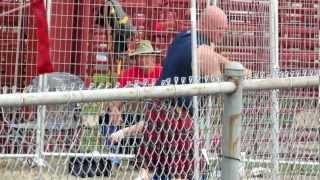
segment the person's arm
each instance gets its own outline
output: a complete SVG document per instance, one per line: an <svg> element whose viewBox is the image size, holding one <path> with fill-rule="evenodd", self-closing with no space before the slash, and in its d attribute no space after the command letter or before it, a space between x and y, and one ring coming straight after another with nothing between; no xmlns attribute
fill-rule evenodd
<svg viewBox="0 0 320 180"><path fill-rule="evenodd" d="M130 136L135 135L143 131L144 123L144 121L142 121L138 122L138 123L131 126L123 129L123 131L125 135L126 136Z"/></svg>
<svg viewBox="0 0 320 180"><path fill-rule="evenodd" d="M115 125L119 125L122 123L121 106L121 101L114 101L110 103L109 102L108 110L109 108L110 120L111 124ZM118 82L120 87L121 88L125 87L130 79L129 78L132 72L129 70L124 70L123 72L122 70L118 78Z"/></svg>
<svg viewBox="0 0 320 180"><path fill-rule="evenodd" d="M198 61L201 75L214 75L218 76L222 75L224 68L224 67L226 63L230 62L230 60L222 55L216 52L215 52L214 48L207 45L202 45L197 48L198 57ZM245 69L245 75L247 75L247 76L251 74L251 70L247 69Z"/></svg>
<svg viewBox="0 0 320 180"><path fill-rule="evenodd" d="M126 128L124 128L116 132L111 134L111 137L112 143L116 143L121 141L125 136L130 136L135 135L143 131L144 123L144 121L141 121L136 124L131 126L130 126Z"/></svg>
<svg viewBox="0 0 320 180"><path fill-rule="evenodd" d="M110 118L110 124L115 125L120 125L122 122L122 117L120 108L121 106L121 102L119 101L114 101L109 104Z"/></svg>
<svg viewBox="0 0 320 180"><path fill-rule="evenodd" d="M225 57L215 52L213 48L209 46L205 45L202 45L198 47L197 51L198 57L198 61L201 75L214 75L218 76L222 74L225 63L227 63L229 60Z"/></svg>

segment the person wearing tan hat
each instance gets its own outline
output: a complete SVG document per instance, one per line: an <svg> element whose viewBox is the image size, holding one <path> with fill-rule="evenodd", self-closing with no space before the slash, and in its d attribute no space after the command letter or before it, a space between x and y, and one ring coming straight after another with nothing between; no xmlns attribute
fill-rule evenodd
<svg viewBox="0 0 320 180"><path fill-rule="evenodd" d="M118 81L121 87L131 87L137 85L151 84L155 82L159 77L162 69L161 65L156 63L156 59L160 52L159 50L154 49L150 41L148 40L142 40L137 43L137 48L132 52L128 53L129 58L134 61L134 64L125 70L120 73ZM118 126L123 123L128 127L120 129L110 135L111 144L120 143L124 137L131 137L137 134L142 131L144 122L139 120L141 119L140 114L144 112L137 112L139 108L139 103L133 102L128 105L128 102L126 105L131 107L131 109L135 109L135 114L126 111L124 115L121 111L121 102L117 101L112 103L109 107L110 113L109 115L110 119L110 124ZM137 140L135 139L130 138L125 140L129 142L123 142L126 146L131 143L137 142ZM126 122L122 122L125 118Z"/></svg>
<svg viewBox="0 0 320 180"><path fill-rule="evenodd" d="M141 82L146 81L150 84L152 80L156 80L160 75L162 69L161 65L156 63L157 55L159 55L160 51L156 49L154 49L150 41L148 40L142 40L138 42L137 47L133 52L129 52L128 56L135 61L135 64L131 67L120 74L119 80L120 86L124 87L129 81L133 83L135 81Z"/></svg>
<svg viewBox="0 0 320 180"><path fill-rule="evenodd" d="M133 65L121 72L118 78L118 80L120 87L124 87L133 86L135 83L142 84L146 82L149 84L158 79L162 70L162 66L156 63L156 59L160 52L159 50L154 49L150 41L148 40L142 40L137 43L137 48L132 52L128 53L129 58L134 61ZM117 112L119 109L119 103L114 103L111 109L111 116L111 122L117 125L122 122L121 117L119 112Z"/></svg>

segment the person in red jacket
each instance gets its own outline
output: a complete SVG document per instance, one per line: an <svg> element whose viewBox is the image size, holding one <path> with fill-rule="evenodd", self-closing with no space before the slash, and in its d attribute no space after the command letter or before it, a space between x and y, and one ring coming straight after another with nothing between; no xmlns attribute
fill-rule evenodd
<svg viewBox="0 0 320 180"><path fill-rule="evenodd" d="M142 85L146 83L150 85L158 79L160 75L162 70L162 66L156 63L157 56L161 52L155 49L154 48L149 40L142 40L138 42L137 47L134 51L129 53L128 56L134 60L134 64L127 69L123 70L119 75L118 80L120 87L131 87L135 85ZM118 125L122 122L120 110L120 102L114 102L110 108L111 112L111 121L113 124Z"/></svg>
<svg viewBox="0 0 320 180"><path fill-rule="evenodd" d="M127 138L123 139L125 135L125 129L129 129L126 127L131 127L135 130L137 126L143 126L142 116L143 112L142 108L143 104L136 102L129 102L125 103L118 101L114 102L110 103L108 110L104 117L105 130L104 130L103 134L107 136L107 145L112 149L114 144L121 144L117 151L124 153L129 153L136 152L139 141L135 136L139 131L139 127L136 132L126 133ZM149 40L142 40L137 43L137 48L133 52L129 52L128 57L133 61L133 65L122 71L118 77L118 81L120 88L149 85L154 84L159 77L162 69L161 65L157 63L157 57L161 51L155 50ZM113 158L114 164L118 164L121 160ZM129 143L131 147L127 147Z"/></svg>

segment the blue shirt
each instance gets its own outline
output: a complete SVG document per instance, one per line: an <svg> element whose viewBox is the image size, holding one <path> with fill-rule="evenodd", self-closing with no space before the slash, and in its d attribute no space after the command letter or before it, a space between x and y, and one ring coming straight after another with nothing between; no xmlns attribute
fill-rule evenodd
<svg viewBox="0 0 320 180"><path fill-rule="evenodd" d="M179 78L178 84L181 84L181 78L185 76L185 84L189 84L189 77L192 76L192 43L191 32L190 30L188 31L184 31L179 33L173 40L168 49L161 75L157 84L160 85L161 81L169 79L171 84L174 84L174 78L177 77ZM209 42L204 36L199 33L197 33L197 45L208 44L209 44ZM186 98L188 99L185 105L189 105L190 97ZM184 98L179 100L180 101L186 100L185 97ZM181 104L182 102L178 103Z"/></svg>
<svg viewBox="0 0 320 180"><path fill-rule="evenodd" d="M170 79L172 84L174 77L179 77L179 79L182 77L186 77L186 83L189 83L189 77L192 76L192 45L191 32L190 30L188 31L184 31L178 34L177 35L172 42L169 47L167 53L163 67L163 69L159 79L158 84L162 81L165 80ZM197 43L199 45L205 44L209 44L208 40L203 36L201 34L197 33L198 34ZM177 83L181 84L181 80Z"/></svg>

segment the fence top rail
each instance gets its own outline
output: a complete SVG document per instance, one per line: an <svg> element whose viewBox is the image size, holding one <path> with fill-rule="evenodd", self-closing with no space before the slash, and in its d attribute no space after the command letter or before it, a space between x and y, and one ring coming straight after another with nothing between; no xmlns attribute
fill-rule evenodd
<svg viewBox="0 0 320 180"><path fill-rule="evenodd" d="M45 92L27 93L3 94L0 95L0 106L21 106L28 105L61 104L76 102L82 103L87 102L111 101L118 100L135 100L151 98L175 97L182 96L206 95L211 94L224 93L228 93L232 92L236 89L236 85L232 82L221 82L219 83L213 83L191 84L176 85L156 86L147 87L125 88L101 89L88 90L66 91Z"/></svg>
<svg viewBox="0 0 320 180"><path fill-rule="evenodd" d="M233 92L237 87L235 83L231 82L214 82L210 83L190 84L177 85L157 86L147 87L125 88L103 89L88 90L66 91L45 92L27 93L0 94L0 106L20 106L29 105L62 104L76 102L82 103L87 102L112 101L117 100L136 100L150 98L176 97L183 96L209 95ZM260 90L283 89L293 88L316 87L320 84L320 76L305 76L303 77L273 78L274 79L256 79L244 80L242 85L244 90Z"/></svg>
<svg viewBox="0 0 320 180"><path fill-rule="evenodd" d="M243 83L243 89L246 90L262 90L283 89L299 88L310 87L316 87L320 85L320 76L303 76L301 77L294 77L278 78L258 79L245 80Z"/></svg>

